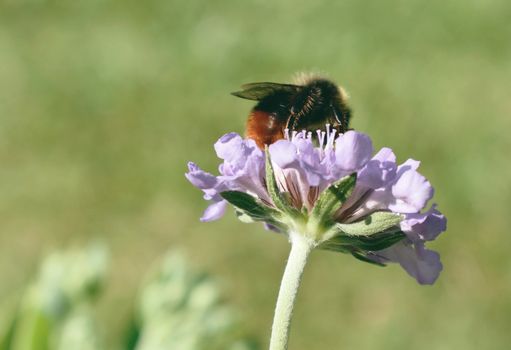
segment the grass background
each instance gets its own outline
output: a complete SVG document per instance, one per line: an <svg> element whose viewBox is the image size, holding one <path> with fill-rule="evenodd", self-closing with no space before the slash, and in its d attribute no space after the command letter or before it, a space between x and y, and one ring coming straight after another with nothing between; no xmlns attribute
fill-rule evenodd
<svg viewBox="0 0 511 350"><path fill-rule="evenodd" d="M435 200L449 219L448 232L430 246L440 251L445 269L435 287L420 287L397 266L380 269L334 253L315 252L306 271L293 322L291 349L507 349L511 341L511 289L510 228L511 70L511 2L502 0L434 1L200 1L1 0L0 11L0 318L13 309L17 295L34 273L38 261L50 250L100 239L111 245L112 261L110 280L98 311L110 348L117 348L142 274L168 247L185 247L196 266L220 277L230 299L243 313L246 329L266 347L278 285L289 247L286 240L255 225L242 224L230 213L218 223L202 224L197 220L206 204L183 176L188 159L213 172L217 166L211 144L228 130L242 132L250 103L228 95L242 83L256 81L287 81L296 71L313 69L325 72L349 91L354 112L353 127L371 135L376 148L391 146L402 161L409 157L422 160L422 171L437 188Z"/></svg>

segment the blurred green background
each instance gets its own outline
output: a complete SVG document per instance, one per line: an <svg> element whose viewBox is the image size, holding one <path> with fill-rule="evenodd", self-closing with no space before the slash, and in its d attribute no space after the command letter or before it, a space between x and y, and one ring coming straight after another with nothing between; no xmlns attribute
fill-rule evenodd
<svg viewBox="0 0 511 350"><path fill-rule="evenodd" d="M143 272L170 247L182 247L193 260L193 265L219 277L229 299L243 314L244 328L266 347L279 282L289 247L284 237L264 231L261 226L241 224L231 212L219 222L204 224L197 221L206 205L199 191L185 181L186 161L193 160L211 172L218 166L211 144L227 131L241 132L251 103L228 95L243 83L266 80L284 82L299 70L320 70L348 89L354 111L353 127L372 136L375 147L392 146L401 161L409 157L423 160L421 170L436 187L435 201L449 219L448 230L432 247L441 252L444 270L434 287L421 287L396 265L381 269L338 254L319 251L312 254L300 292L291 335L290 349L508 349L511 342L511 269L510 248L511 104L511 2L502 0L434 1L200 1L0 0L0 319L13 310L21 290L32 277L41 258L53 249L102 240L110 246L112 264L108 286L96 310L111 349L117 348Z"/></svg>

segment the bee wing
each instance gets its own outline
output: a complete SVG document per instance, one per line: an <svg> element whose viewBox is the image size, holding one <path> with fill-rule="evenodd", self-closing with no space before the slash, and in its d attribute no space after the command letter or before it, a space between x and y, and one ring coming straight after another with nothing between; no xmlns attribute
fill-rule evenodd
<svg viewBox="0 0 511 350"><path fill-rule="evenodd" d="M268 82L259 82L257 83L250 83L242 85L242 90L240 91L232 92L231 94L238 97L251 100L256 100L258 101L266 97L275 93L281 92L294 93L300 90L300 86L296 85L288 84L284 84Z"/></svg>

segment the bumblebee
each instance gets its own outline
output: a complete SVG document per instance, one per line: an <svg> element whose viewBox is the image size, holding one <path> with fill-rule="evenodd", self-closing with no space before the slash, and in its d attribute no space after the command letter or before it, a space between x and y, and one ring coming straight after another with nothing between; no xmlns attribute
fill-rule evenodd
<svg viewBox="0 0 511 350"><path fill-rule="evenodd" d="M263 82L244 84L241 91L233 92L232 95L249 100L258 101L249 114L246 125L246 137L253 139L260 148L264 149L265 145L271 144L278 140L283 139L285 130L295 131L324 129L325 124L329 124L340 133L348 131L351 114L351 110L347 103L347 95L344 89L327 79L314 76L302 76L293 84L285 84L269 82Z"/></svg>

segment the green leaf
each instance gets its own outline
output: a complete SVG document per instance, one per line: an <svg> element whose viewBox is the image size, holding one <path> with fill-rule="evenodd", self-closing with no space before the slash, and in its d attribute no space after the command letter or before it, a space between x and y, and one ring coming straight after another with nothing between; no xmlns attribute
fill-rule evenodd
<svg viewBox="0 0 511 350"><path fill-rule="evenodd" d="M219 194L220 195L244 214L248 215L251 218L256 221L261 221L274 220L279 214L275 209L271 208L260 203L257 199L250 195L242 192L236 191L226 191Z"/></svg>
<svg viewBox="0 0 511 350"><path fill-rule="evenodd" d="M405 234L397 229L378 233L368 236L354 236L343 234L337 235L323 243L320 248L331 250L347 249L351 251L356 248L357 249L365 251L378 251L389 247L395 244L405 238Z"/></svg>
<svg viewBox="0 0 511 350"><path fill-rule="evenodd" d="M311 213L311 217L316 221L326 223L331 222L333 216L350 196L356 184L356 173L346 176L334 183L324 191L320 195Z"/></svg>
<svg viewBox="0 0 511 350"><path fill-rule="evenodd" d="M344 224L340 223L336 225L342 232L349 235L358 236L365 236L372 235L377 233L382 232L396 225L403 219L402 215L390 212L386 212L380 211L381 212L376 212L366 217L360 221L348 224Z"/></svg>
<svg viewBox="0 0 511 350"><path fill-rule="evenodd" d="M281 211L286 214L290 215L294 217L301 217L302 215L300 211L292 206L290 202L289 194L281 193L278 187L275 176L273 167L272 166L268 146L265 151L266 159L265 158L266 176L266 184L268 192L275 206Z"/></svg>

